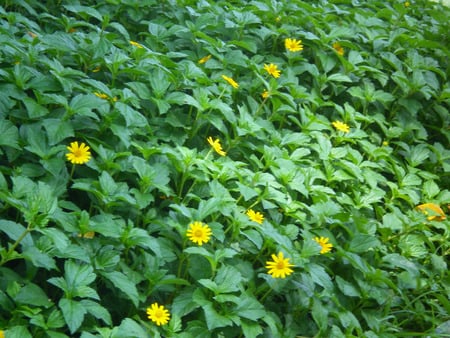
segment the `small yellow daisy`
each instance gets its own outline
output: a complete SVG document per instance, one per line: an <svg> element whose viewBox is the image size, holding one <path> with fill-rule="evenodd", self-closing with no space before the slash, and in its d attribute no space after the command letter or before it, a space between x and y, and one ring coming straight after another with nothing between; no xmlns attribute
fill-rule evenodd
<svg viewBox="0 0 450 338"><path fill-rule="evenodd" d="M287 50L292 52L301 51L303 50L302 40L298 40L289 38L286 38L285 41L285 47Z"/></svg>
<svg viewBox="0 0 450 338"><path fill-rule="evenodd" d="M268 270L268 274L269 274L274 278L284 278L289 275L294 271L290 268L295 266L289 263L289 258L284 258L283 253L279 251L278 255L272 254L271 256L273 260L274 261L267 261L266 263L266 267Z"/></svg>
<svg viewBox="0 0 450 338"><path fill-rule="evenodd" d="M81 143L79 146L77 141L69 143L71 145L66 147L70 151L66 155L67 160L69 161L73 164L82 164L87 163L90 159L91 155L89 146L85 145L85 143Z"/></svg>
<svg viewBox="0 0 450 338"><path fill-rule="evenodd" d="M129 43L134 46L141 49L143 48L143 46L137 42L133 41L130 40Z"/></svg>
<svg viewBox="0 0 450 338"><path fill-rule="evenodd" d="M278 71L278 66L272 63L268 65L266 63L264 66L264 70L265 70L271 75L275 78L281 77L280 76L281 73L279 69Z"/></svg>
<svg viewBox="0 0 450 338"><path fill-rule="evenodd" d="M210 239L212 232L211 228L208 225L198 221L195 221L189 225L189 229L188 229L186 234L189 239L190 240L195 243L201 246L205 243L207 243Z"/></svg>
<svg viewBox="0 0 450 338"><path fill-rule="evenodd" d="M211 59L212 55L208 55L206 56L205 56L200 59L199 59L198 63L200 64L204 64L205 63L209 60Z"/></svg>
<svg viewBox="0 0 450 338"><path fill-rule="evenodd" d="M239 86L239 84L230 77L226 76L227 75L222 75L222 78L226 81L233 87L237 89Z"/></svg>
<svg viewBox="0 0 450 338"><path fill-rule="evenodd" d="M250 220L255 222L259 224L262 224L264 219L264 215L263 214L259 212L255 212L253 209L249 209L246 213Z"/></svg>
<svg viewBox="0 0 450 338"><path fill-rule="evenodd" d="M329 244L329 238L325 237L315 237L314 240L315 241L321 246L321 249L320 254L324 254L330 251L332 251L331 250L333 246L330 242Z"/></svg>
<svg viewBox="0 0 450 338"><path fill-rule="evenodd" d="M159 326L164 325L168 323L170 318L170 314L168 310L162 305L160 307L156 302L152 304L151 305L151 306L147 308L146 312L148 316L148 318Z"/></svg>
<svg viewBox="0 0 450 338"><path fill-rule="evenodd" d="M332 46L333 48L337 53L338 54L342 56L344 55L344 49L339 42L334 42Z"/></svg>
<svg viewBox="0 0 450 338"><path fill-rule="evenodd" d="M212 140L214 139L212 137L208 137L207 140L208 142L211 146L216 152L217 153L221 156L225 156L227 152L223 151L220 141L219 139Z"/></svg>
<svg viewBox="0 0 450 338"><path fill-rule="evenodd" d="M348 125L340 121L335 121L331 124L339 131L341 131L345 133L349 133L350 130Z"/></svg>

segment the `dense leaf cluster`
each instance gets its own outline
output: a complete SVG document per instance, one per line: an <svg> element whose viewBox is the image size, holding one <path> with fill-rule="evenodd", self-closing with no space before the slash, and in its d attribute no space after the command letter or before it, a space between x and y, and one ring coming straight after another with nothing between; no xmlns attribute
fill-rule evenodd
<svg viewBox="0 0 450 338"><path fill-rule="evenodd" d="M424 202L440 205L447 214L450 203L450 112L448 8L429 2L324 0L314 2L270 0L249 1L133 0L6 1L0 7L0 326L8 337L122 337L401 337L445 335L443 324L450 319L449 220L431 220L415 208ZM267 274L266 261L278 251L290 258L295 273L278 280ZM66 160L67 146L75 140L91 147L92 157L87 164L73 165ZM199 246L186 239L188 224L199 220L212 229L211 241ZM169 324L158 327L146 317L146 308L155 301L171 311ZM321 255L315 236L330 238L332 252ZM286 38L302 40L303 51L290 52L283 45ZM220 140L226 155L218 156L206 141L209 136ZM250 220L245 213L251 208L265 216L262 224ZM276 79L263 69L266 64L276 64L281 75ZM336 130L331 122L343 121L351 130L347 133ZM233 87L223 75L239 84ZM344 49L339 54L335 42Z"/></svg>

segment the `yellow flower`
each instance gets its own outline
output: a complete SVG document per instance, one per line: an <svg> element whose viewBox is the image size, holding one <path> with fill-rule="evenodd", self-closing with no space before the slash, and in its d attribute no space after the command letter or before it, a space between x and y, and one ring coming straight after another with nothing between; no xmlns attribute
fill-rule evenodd
<svg viewBox="0 0 450 338"><path fill-rule="evenodd" d="M268 65L266 63L264 66L264 70L265 70L271 75L276 78L280 77L280 71L278 69L277 65L276 65L272 63Z"/></svg>
<svg viewBox="0 0 450 338"><path fill-rule="evenodd" d="M332 46L333 48L337 53L338 54L342 56L343 54L344 56L344 49L339 42L334 42Z"/></svg>
<svg viewBox="0 0 450 338"><path fill-rule="evenodd" d="M268 270L268 274L269 274L274 278L284 278L289 275L294 271L290 268L295 266L289 263L289 258L284 258L282 252L278 252L278 256L274 254L271 255L273 261L267 261L266 263L266 267Z"/></svg>
<svg viewBox="0 0 450 338"><path fill-rule="evenodd" d="M246 212L246 214L250 220L260 224L264 223L263 222L264 218L263 214L259 212L255 212L254 210L250 209Z"/></svg>
<svg viewBox="0 0 450 338"><path fill-rule="evenodd" d="M0 330L0 338L5 338L5 334L3 330Z"/></svg>
<svg viewBox="0 0 450 338"><path fill-rule="evenodd" d="M429 217L426 218L431 221L431 220L442 221L446 219L446 216L442 209L441 209L439 205L432 203L427 203L417 206L417 209Z"/></svg>
<svg viewBox="0 0 450 338"><path fill-rule="evenodd" d="M201 64L206 63L212 56L213 55L208 55L204 57L199 60L198 63Z"/></svg>
<svg viewBox="0 0 450 338"><path fill-rule="evenodd" d="M223 150L219 139L213 140L212 137L208 137L207 140L208 142L211 146L219 155L224 156L226 155L226 152L224 151Z"/></svg>
<svg viewBox="0 0 450 338"><path fill-rule="evenodd" d="M152 304L151 305L151 306L146 309L146 314L147 312L148 317L151 321L155 322L158 326L167 324L168 323L170 318L170 314L168 310L162 305L160 307L156 302Z"/></svg>
<svg viewBox="0 0 450 338"><path fill-rule="evenodd" d="M289 38L286 38L285 41L285 47L287 50L292 52L301 51L303 50L302 40L298 40Z"/></svg>
<svg viewBox="0 0 450 338"><path fill-rule="evenodd" d="M189 239L190 240L195 243L201 246L203 243L207 243L209 240L211 236L212 232L211 228L206 224L202 225L204 224L201 222L195 221L189 225L189 229L188 229L186 234Z"/></svg>
<svg viewBox="0 0 450 338"><path fill-rule="evenodd" d="M267 90L263 90L265 91L260 95L265 99L268 98L270 95L268 91Z"/></svg>
<svg viewBox="0 0 450 338"><path fill-rule="evenodd" d="M69 143L71 145L66 148L70 151L66 155L68 161L69 161L73 164L83 164L89 161L91 156L91 154L89 150L89 146L85 145L85 143L81 143L79 146L77 141Z"/></svg>
<svg viewBox="0 0 450 338"><path fill-rule="evenodd" d="M348 133L350 130L348 125L342 122L338 121L333 121L332 124L336 129L345 133Z"/></svg>
<svg viewBox="0 0 450 338"><path fill-rule="evenodd" d="M407 2L404 2L404 7L409 7L410 6L410 2L409 1L405 1Z"/></svg>
<svg viewBox="0 0 450 338"><path fill-rule="evenodd" d="M239 86L240 85L231 78L225 75L222 75L222 78L228 82L229 84L235 88L238 88Z"/></svg>
<svg viewBox="0 0 450 338"><path fill-rule="evenodd" d="M79 237L90 239L94 238L95 236L95 232L93 231L88 231L83 234L79 233L78 236Z"/></svg>
<svg viewBox="0 0 450 338"><path fill-rule="evenodd" d="M94 92L94 95L102 99L107 99L109 98L108 95L107 95L103 93Z"/></svg>
<svg viewBox="0 0 450 338"><path fill-rule="evenodd" d="M331 250L333 246L331 243L327 243L329 242L329 238L325 237L315 237L314 240L315 241L321 246L321 249L320 254L324 254L330 251L332 251Z"/></svg>
<svg viewBox="0 0 450 338"><path fill-rule="evenodd" d="M134 46L141 49L143 48L143 46L137 42L130 40L129 43Z"/></svg>

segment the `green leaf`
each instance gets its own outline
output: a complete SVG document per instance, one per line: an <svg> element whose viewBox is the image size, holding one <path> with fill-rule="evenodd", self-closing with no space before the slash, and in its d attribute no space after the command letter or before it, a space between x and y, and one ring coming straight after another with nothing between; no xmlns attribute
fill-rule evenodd
<svg viewBox="0 0 450 338"><path fill-rule="evenodd" d="M236 311L239 316L255 321L256 321L266 315L266 311L263 305L256 300L254 296L248 293L243 293L239 298L239 302L237 308L236 306Z"/></svg>
<svg viewBox="0 0 450 338"><path fill-rule="evenodd" d="M4 232L11 240L16 241L24 232L25 234L26 229L24 226L15 222L2 219L0 221L0 231ZM21 242L20 242L23 247L26 247L33 246L33 240L30 234L27 234L22 240Z"/></svg>
<svg viewBox="0 0 450 338"><path fill-rule="evenodd" d="M324 330L328 327L328 311L327 307L323 305L319 299L314 299L311 311L312 316L319 329Z"/></svg>
<svg viewBox="0 0 450 338"><path fill-rule="evenodd" d="M44 268L48 270L56 270L58 269L54 258L48 254L43 252L39 249L37 247L31 246L33 247L27 247L25 251L23 253L24 258L25 258L29 261L36 267L40 267Z"/></svg>
<svg viewBox="0 0 450 338"><path fill-rule="evenodd" d="M232 325L232 321L228 317L221 314L216 311L212 304L207 304L203 306L202 307L204 311L207 325L207 326L209 330L213 330L217 328L222 327L230 326Z"/></svg>
<svg viewBox="0 0 450 338"><path fill-rule="evenodd" d="M56 248L62 252L66 249L69 244L69 239L66 234L58 229L54 228L45 228L43 229L38 229L38 231L47 237L51 239Z"/></svg>
<svg viewBox="0 0 450 338"><path fill-rule="evenodd" d="M34 100L31 98L27 97L23 99L23 104L24 102L29 117L32 119L36 118L40 118L49 114L49 113L48 109L43 106L39 104Z"/></svg>
<svg viewBox="0 0 450 338"><path fill-rule="evenodd" d="M312 263L308 265L309 273L313 281L324 288L329 291L332 291L333 287L333 282L332 284L331 278L323 267L317 264Z"/></svg>
<svg viewBox="0 0 450 338"><path fill-rule="evenodd" d="M244 337L249 338L255 338L262 334L262 328L260 324L249 321L242 319L241 320L241 326Z"/></svg>
<svg viewBox="0 0 450 338"><path fill-rule="evenodd" d="M113 334L111 338L134 338L138 337L143 338L147 338L151 336L147 333L147 332L142 326L132 319L128 318L124 318L126 319L123 319L119 327L117 332Z"/></svg>
<svg viewBox="0 0 450 338"><path fill-rule="evenodd" d="M432 199L440 193L440 189L439 187L434 181L428 180L423 185L423 189L425 197L426 200L430 200Z"/></svg>
<svg viewBox="0 0 450 338"><path fill-rule="evenodd" d="M241 233L255 245L257 249L261 249L263 242L263 238L258 231L254 230L255 229L251 229L249 230L245 230L241 232Z"/></svg>
<svg viewBox="0 0 450 338"><path fill-rule="evenodd" d="M139 301L139 295L135 283L130 280L126 275L121 272L115 271L110 272L100 272L103 277L104 277L112 283L112 285L122 291L125 296L131 300L136 307L138 307Z"/></svg>
<svg viewBox="0 0 450 338"><path fill-rule="evenodd" d="M363 253L374 249L380 245L379 241L375 236L363 234L357 234L352 239L349 244L349 250L356 253Z"/></svg>
<svg viewBox="0 0 450 338"><path fill-rule="evenodd" d="M95 318L103 320L106 324L111 325L112 321L111 316L107 309L102 306L99 304L91 300L84 299L79 303L81 303L88 313L89 313L95 317Z"/></svg>
<svg viewBox="0 0 450 338"><path fill-rule="evenodd" d="M59 306L61 310L67 325L69 328L72 335L81 325L84 319L85 313L86 315L86 310L81 303L67 298L62 298L59 302Z"/></svg>
<svg viewBox="0 0 450 338"><path fill-rule="evenodd" d="M47 131L48 141L50 145L55 145L67 138L73 137L75 136L74 131L72 124L68 121L64 121L60 119L45 119L44 123L44 127Z"/></svg>
<svg viewBox="0 0 450 338"><path fill-rule="evenodd" d="M30 283L21 288L19 292L14 299L17 303L37 306L48 307L52 305L44 291L36 284Z"/></svg>
<svg viewBox="0 0 450 338"><path fill-rule="evenodd" d="M331 74L327 79L328 81L337 82L348 82L346 83L354 82L348 76L340 73L334 73L336 74Z"/></svg>
<svg viewBox="0 0 450 338"><path fill-rule="evenodd" d="M252 188L246 186L238 182L236 182L237 185L239 189L239 191L244 198L245 201L247 201L257 196L258 196L258 192Z"/></svg>
<svg viewBox="0 0 450 338"><path fill-rule="evenodd" d="M1 119L0 122L0 145L11 147L16 149L20 149L18 142L19 142L19 137L18 128L12 123L8 120Z"/></svg>
<svg viewBox="0 0 450 338"><path fill-rule="evenodd" d="M29 332L27 328L27 326L13 326L9 328L3 333L5 333L5 337L10 338L33 338L31 334Z"/></svg>
<svg viewBox="0 0 450 338"><path fill-rule="evenodd" d="M353 283L348 282L339 276L336 276L336 282L339 288L342 292L345 295L351 297L360 297L361 295L359 291Z"/></svg>
<svg viewBox="0 0 450 338"><path fill-rule="evenodd" d="M144 127L148 125L147 119L140 113L129 106L121 102L116 102L115 107L121 114L125 120L126 124L126 127L130 128L131 127Z"/></svg>

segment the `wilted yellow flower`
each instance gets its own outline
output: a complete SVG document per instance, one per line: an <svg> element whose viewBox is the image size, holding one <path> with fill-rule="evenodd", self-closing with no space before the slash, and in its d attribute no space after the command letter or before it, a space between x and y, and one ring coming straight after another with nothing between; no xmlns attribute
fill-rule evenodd
<svg viewBox="0 0 450 338"><path fill-rule="evenodd" d="M270 95L268 91L267 90L263 90L265 91L260 95L265 99L268 98Z"/></svg>
<svg viewBox="0 0 450 338"><path fill-rule="evenodd" d="M239 84L232 79L232 78L225 75L222 75L222 78L228 82L229 84L235 88L238 88L239 86Z"/></svg>
<svg viewBox="0 0 450 338"><path fill-rule="evenodd" d="M100 71L101 70L101 66L100 65L98 66L91 71L95 73Z"/></svg>
<svg viewBox="0 0 450 338"><path fill-rule="evenodd" d="M137 42L130 40L129 43L134 46L141 49L143 48L143 46Z"/></svg>
<svg viewBox="0 0 450 338"><path fill-rule="evenodd" d="M211 60L212 55L208 55L206 56L205 56L198 61L199 65L200 64L206 63L210 58Z"/></svg>
<svg viewBox="0 0 450 338"><path fill-rule="evenodd" d="M383 141L382 144L382 146L387 147L385 146L389 146L389 142L387 141Z"/></svg>
<svg viewBox="0 0 450 338"><path fill-rule="evenodd" d="M276 78L280 77L280 73L282 73L278 70L278 66L272 63L268 65L266 63L264 66L264 70L265 70L271 75Z"/></svg>
<svg viewBox="0 0 450 338"><path fill-rule="evenodd" d="M278 255L272 254L271 256L273 260L274 261L267 261L266 263L266 267L268 270L268 274L269 274L274 278L284 278L289 275L294 271L290 268L295 266L289 263L289 258L284 258L283 253L279 251Z"/></svg>
<svg viewBox="0 0 450 338"><path fill-rule="evenodd" d="M69 143L71 144L66 148L70 151L66 155L68 161L69 161L73 164L83 164L89 161L91 154L89 150L89 146L85 145L85 143L81 143L79 146L77 141Z"/></svg>
<svg viewBox="0 0 450 338"><path fill-rule="evenodd" d="M79 233L78 236L79 237L84 238L91 239L95 237L95 232L93 231L88 231L83 234Z"/></svg>
<svg viewBox="0 0 450 338"><path fill-rule="evenodd" d="M287 50L292 52L301 51L303 50L302 40L298 40L289 38L286 38L285 41L285 47Z"/></svg>
<svg viewBox="0 0 450 338"><path fill-rule="evenodd" d="M344 49L339 42L334 42L332 46L333 48L337 53L338 54L342 56L343 54L344 56Z"/></svg>
<svg viewBox="0 0 450 338"><path fill-rule="evenodd" d="M340 121L335 121L331 123L336 129L345 133L348 133L350 130L348 125Z"/></svg>
<svg viewBox="0 0 450 338"><path fill-rule="evenodd" d="M208 142L211 146L219 155L223 156L227 155L226 154L225 150L224 152L220 143L220 140L218 139L213 140L213 138L212 137L208 137L207 140Z"/></svg>
<svg viewBox="0 0 450 338"><path fill-rule="evenodd" d="M320 254L324 254L330 251L332 251L331 250L333 246L330 242L329 244L329 238L325 237L315 237L314 240L315 241L321 246L321 249Z"/></svg>
<svg viewBox="0 0 450 338"><path fill-rule="evenodd" d="M29 31L28 32L27 31L28 35L32 37L33 39L37 37L37 34L33 32ZM0 337L1 338L1 335Z"/></svg>
<svg viewBox="0 0 450 338"><path fill-rule="evenodd" d="M246 214L249 218L251 220L257 223L262 224L264 219L264 215L263 214L259 212L255 212L253 209L249 209L246 213Z"/></svg>
<svg viewBox="0 0 450 338"><path fill-rule="evenodd" d="M168 310L162 305L160 306L156 302L152 304L151 305L151 306L146 309L146 313L147 313L149 319L158 325L158 326L167 324L168 323L170 318L170 314Z"/></svg>
<svg viewBox="0 0 450 338"><path fill-rule="evenodd" d="M431 221L431 220L442 221L446 219L446 216L442 209L441 209L439 205L432 203L427 203L417 206L417 209L421 211L423 213L428 216L427 219Z"/></svg>
<svg viewBox="0 0 450 338"><path fill-rule="evenodd" d="M198 221L195 221L189 225L189 229L188 229L186 234L189 239L190 240L195 243L201 246L202 245L208 242L211 236L212 232L211 228L208 225Z"/></svg>
<svg viewBox="0 0 450 338"><path fill-rule="evenodd" d="M410 6L410 2L409 1L405 1L404 4L405 7L409 7Z"/></svg>

